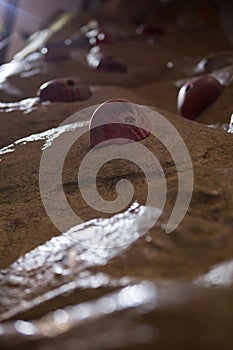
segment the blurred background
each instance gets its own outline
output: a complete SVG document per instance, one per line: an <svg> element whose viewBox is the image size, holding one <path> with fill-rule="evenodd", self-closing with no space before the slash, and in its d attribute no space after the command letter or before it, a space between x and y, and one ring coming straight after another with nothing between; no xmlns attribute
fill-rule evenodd
<svg viewBox="0 0 233 350"><path fill-rule="evenodd" d="M41 28L52 21L59 12L76 10L81 8L89 11L94 9L101 3L117 2L121 0L38 0L0 0L0 64L10 61L16 52L17 52L25 46L26 40L30 34L34 33L37 29ZM223 27L229 37L233 42L233 0L204 0L203 2L215 8L219 13ZM168 3L183 3L184 6L189 6L188 4L195 0L188 1L182 0L154 0L155 2ZM126 0L122 3L126 6L131 0Z"/></svg>
<svg viewBox="0 0 233 350"><path fill-rule="evenodd" d="M9 61L17 51L19 51L25 44L25 38L34 32L39 28L42 27L46 19L53 18L58 12L75 10L83 6L83 0L12 0L14 1L0 0L0 27L2 47L0 46L4 57L4 46L6 47L10 44L5 53L5 57L1 60Z"/></svg>

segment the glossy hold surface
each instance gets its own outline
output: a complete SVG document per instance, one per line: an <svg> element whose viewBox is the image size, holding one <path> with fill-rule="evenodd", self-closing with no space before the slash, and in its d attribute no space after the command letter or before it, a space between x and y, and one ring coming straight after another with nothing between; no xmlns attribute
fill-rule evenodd
<svg viewBox="0 0 233 350"><path fill-rule="evenodd" d="M128 71L127 67L124 62L123 62L112 56L104 56L99 46L94 46L90 51L87 56L87 61L89 65L89 66L98 71L109 73L127 73Z"/></svg>
<svg viewBox="0 0 233 350"><path fill-rule="evenodd" d="M91 95L91 91L88 85L78 78L72 77L65 78L53 80L43 84L38 91L38 95L41 101L62 102L69 102L80 101L88 99Z"/></svg>
<svg viewBox="0 0 233 350"><path fill-rule="evenodd" d="M93 46L103 44L113 44L114 41L112 35L108 32L104 30L93 30L90 32L86 33L87 38L88 37L90 45Z"/></svg>
<svg viewBox="0 0 233 350"><path fill-rule="evenodd" d="M199 73L209 73L219 69L221 69L228 66L233 65L233 52L220 52L213 54L209 55L201 60L198 64L196 68L196 72Z"/></svg>
<svg viewBox="0 0 233 350"><path fill-rule="evenodd" d="M99 64L96 69L99 71L107 72L126 73L127 73L128 70L126 65L122 62L111 56L105 56L107 57L103 57L100 61Z"/></svg>
<svg viewBox="0 0 233 350"><path fill-rule="evenodd" d="M105 145L113 143L116 144L126 143L130 141L140 141L147 137L150 134L148 130L150 129L149 123L139 107L126 99L120 98L116 98L105 102L96 109L92 116L90 124L90 144L92 148L98 145L105 141Z"/></svg>
<svg viewBox="0 0 233 350"><path fill-rule="evenodd" d="M219 97L222 92L223 86L215 78L207 75L201 77L195 78L191 80L182 86L178 93L177 106L179 113L183 116L189 119L195 119L211 104Z"/></svg>

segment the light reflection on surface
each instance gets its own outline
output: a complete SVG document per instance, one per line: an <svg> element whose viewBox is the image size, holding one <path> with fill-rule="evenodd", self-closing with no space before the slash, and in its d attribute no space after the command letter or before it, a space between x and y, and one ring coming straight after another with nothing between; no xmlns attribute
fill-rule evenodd
<svg viewBox="0 0 233 350"><path fill-rule="evenodd" d="M15 327L16 331L22 334L27 336L34 335L37 333L37 327L34 326L33 323L29 322L21 321L23 320L19 320L15 322Z"/></svg>
<svg viewBox="0 0 233 350"><path fill-rule="evenodd" d="M24 72L30 71L33 67L37 68L39 65L38 59L39 59L43 56L40 54L35 52L23 60L13 60L10 62L5 64L0 67L0 84L4 83L9 77L20 74ZM45 70L45 68L42 69Z"/></svg>
<svg viewBox="0 0 233 350"><path fill-rule="evenodd" d="M229 131L228 129L229 125L230 124L223 123L225 124L218 123L214 124L206 125L210 128L221 130L230 132Z"/></svg>
<svg viewBox="0 0 233 350"><path fill-rule="evenodd" d="M233 260L229 260L231 261L221 263L212 267L209 272L195 280L195 284L207 287L215 286L218 287L224 286L228 286L232 285L233 281Z"/></svg>
<svg viewBox="0 0 233 350"><path fill-rule="evenodd" d="M32 111L32 110L36 110L37 106L39 102L39 98L35 97L36 98L30 98L16 102L7 102L9 103L0 102L0 112L2 112L7 113L5 112L19 111L19 110L25 113L26 114Z"/></svg>
<svg viewBox="0 0 233 350"><path fill-rule="evenodd" d="M8 336L12 336L13 333L15 338L19 340L17 341L23 340L25 336L28 337L37 339L45 337L52 337L66 332L79 325L83 322L87 323L93 320L97 320L103 316L137 307L137 314L144 313L145 308L142 307L147 305L147 311L156 307L157 303L157 292L155 286L149 282L144 282L140 284L127 287L117 292L108 295L91 302L88 302L54 311L38 320L28 322L17 320L19 321L5 323L1 325L1 331L2 337L9 340ZM148 329L141 328L142 333L141 336L148 338Z"/></svg>
<svg viewBox="0 0 233 350"><path fill-rule="evenodd" d="M87 55L87 61L90 67L94 68L98 67L99 64L103 56L100 50L100 47L98 46L94 46Z"/></svg>
<svg viewBox="0 0 233 350"><path fill-rule="evenodd" d="M231 117L228 129L227 131L230 133L233 133L233 115L232 113Z"/></svg>
<svg viewBox="0 0 233 350"><path fill-rule="evenodd" d="M18 140L13 144L9 145L1 149L0 150L0 155L3 155L7 153L14 152L15 147L17 146L24 145L31 142L41 141L45 140L45 143L42 149L42 150L50 146L54 140L63 134L67 132L70 132L76 130L76 129L84 126L88 126L88 122L82 122L78 123L74 123L51 129L47 130L44 132L39 133L30 135L30 136ZM31 103L32 101L32 106L35 101L37 102L39 100L30 99Z"/></svg>
<svg viewBox="0 0 233 350"><path fill-rule="evenodd" d="M73 228L66 233L52 239L46 243L34 249L5 269L0 271L1 286L0 293L0 308L1 314L0 319L4 320L23 312L65 293L73 291L76 289L96 289L102 287L106 287L113 288L126 285L135 281L133 278L115 278L101 271L101 266L105 266L111 259L120 255L132 245L137 240L140 235L134 235L134 232L145 232L146 225L150 226L151 222L157 209L134 204L132 208L123 213L116 215L109 219L103 219L93 220ZM140 303L145 290L141 287L136 289L130 289L119 295L118 303L126 305L129 301L131 306ZM105 229L111 224L112 227L111 231ZM75 232L75 241L72 240L72 236ZM92 272L93 269L99 267L99 270ZM85 235L90 229L92 233ZM78 237L82 237L81 241ZM129 300L126 299L130 296Z"/></svg>

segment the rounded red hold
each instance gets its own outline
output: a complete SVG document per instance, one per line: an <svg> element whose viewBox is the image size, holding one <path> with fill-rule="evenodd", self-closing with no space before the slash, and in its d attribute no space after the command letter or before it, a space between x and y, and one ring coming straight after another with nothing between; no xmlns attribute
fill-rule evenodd
<svg viewBox="0 0 233 350"><path fill-rule="evenodd" d="M88 85L81 80L77 78L73 77L66 77L68 78L63 78L49 81L45 83L39 88L38 95L41 101L62 102L69 102L80 101L85 100L91 97L91 91Z"/></svg>
<svg viewBox="0 0 233 350"><path fill-rule="evenodd" d="M223 89L223 87L214 77L207 75L201 77L195 78L191 80L182 86L178 94L177 105L178 110L181 115L189 119L195 120L203 111L219 97Z"/></svg>
<svg viewBox="0 0 233 350"><path fill-rule="evenodd" d="M110 72L123 73L127 73L128 71L127 66L122 62L118 60L111 56L106 56L101 58L97 67L96 66L96 70L104 72Z"/></svg>
<svg viewBox="0 0 233 350"><path fill-rule="evenodd" d="M93 114L90 123L90 147L100 146L104 146L108 144L120 144L132 141L140 141L146 138L150 133L150 124L140 107L128 100L123 98L115 98L105 102L98 107Z"/></svg>

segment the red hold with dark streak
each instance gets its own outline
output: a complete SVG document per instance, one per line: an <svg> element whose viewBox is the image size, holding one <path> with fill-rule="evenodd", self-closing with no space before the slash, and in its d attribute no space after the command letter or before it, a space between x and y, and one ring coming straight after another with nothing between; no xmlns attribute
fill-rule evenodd
<svg viewBox="0 0 233 350"><path fill-rule="evenodd" d="M223 87L214 77L207 75L201 77L195 78L191 80L182 86L178 94L177 105L178 110L181 115L189 119L193 120L197 118L203 111L219 97L222 92Z"/></svg>
<svg viewBox="0 0 233 350"><path fill-rule="evenodd" d="M90 147L101 146L101 142L105 142L104 145L111 144L118 144L127 143L131 141L140 141L146 138L150 133L150 124L145 115L143 115L142 110L128 100L123 98L115 98L117 99L112 99L105 102L98 107L93 114L90 123Z"/></svg>
<svg viewBox="0 0 233 350"><path fill-rule="evenodd" d="M107 56L101 58L97 67L96 70L100 71L105 72L127 73L128 71L127 66L122 62L118 60L111 56Z"/></svg>
<svg viewBox="0 0 233 350"><path fill-rule="evenodd" d="M43 84L40 88L37 94L41 101L62 102L69 102L80 101L85 100L91 97L91 91L88 85L81 80L77 78L73 77L66 77L68 78L63 78L49 81Z"/></svg>

